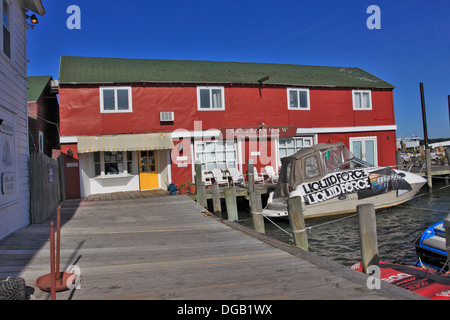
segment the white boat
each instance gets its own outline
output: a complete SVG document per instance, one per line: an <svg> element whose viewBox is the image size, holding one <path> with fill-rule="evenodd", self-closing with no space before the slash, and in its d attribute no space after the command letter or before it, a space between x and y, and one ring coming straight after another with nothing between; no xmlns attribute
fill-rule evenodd
<svg viewBox="0 0 450 320"><path fill-rule="evenodd" d="M263 210L263 215L270 217L288 217L287 200L290 197L300 196L303 204L303 213L306 218L356 212L357 205L368 203L373 203L376 209L386 208L398 205L413 198L426 182L421 176L408 172L387 167L376 167L355 157L341 142L333 144L319 144L300 150L296 154L282 158L282 165L277 186L274 192L270 193L267 205Z"/></svg>

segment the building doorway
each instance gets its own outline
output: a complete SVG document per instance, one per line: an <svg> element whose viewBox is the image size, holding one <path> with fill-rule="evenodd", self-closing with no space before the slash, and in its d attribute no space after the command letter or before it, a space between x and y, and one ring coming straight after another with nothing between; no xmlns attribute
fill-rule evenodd
<svg viewBox="0 0 450 320"><path fill-rule="evenodd" d="M148 150L144 151L139 151L139 171L140 191L144 190L155 189L159 188L159 181L157 161L157 152L154 150Z"/></svg>
<svg viewBox="0 0 450 320"><path fill-rule="evenodd" d="M376 137L361 137L357 138L350 138L350 149L353 154L358 158L362 160L372 164L376 166L378 165L377 148L377 142Z"/></svg>

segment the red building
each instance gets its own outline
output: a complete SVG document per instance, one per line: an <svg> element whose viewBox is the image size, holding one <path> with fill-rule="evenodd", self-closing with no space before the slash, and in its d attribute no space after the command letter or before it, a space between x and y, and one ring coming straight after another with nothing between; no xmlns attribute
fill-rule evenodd
<svg viewBox="0 0 450 320"><path fill-rule="evenodd" d="M395 165L396 135L392 85L358 68L348 68L278 64L97 58L75 57L61 57L59 89L61 149L66 158L66 192L70 199L97 193L157 188L165 189L168 182L183 183L193 179L195 162L200 160L205 170L237 167L242 174L246 172L247 159L253 159L258 172L268 164L278 171L280 158L292 154L307 145L342 141L359 157L376 165Z"/></svg>
<svg viewBox="0 0 450 320"><path fill-rule="evenodd" d="M50 157L59 153L60 146L58 129L59 123L59 107L56 93L52 88L52 76L37 76L27 78L28 135L29 147L30 154L35 153L43 153Z"/></svg>

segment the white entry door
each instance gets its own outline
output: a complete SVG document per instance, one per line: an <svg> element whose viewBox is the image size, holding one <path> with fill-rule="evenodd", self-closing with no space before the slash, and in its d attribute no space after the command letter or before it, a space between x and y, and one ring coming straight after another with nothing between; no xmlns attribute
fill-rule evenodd
<svg viewBox="0 0 450 320"><path fill-rule="evenodd" d="M359 138L350 138L350 148L352 153L358 158L374 165L377 166L377 138L375 137L361 137Z"/></svg>

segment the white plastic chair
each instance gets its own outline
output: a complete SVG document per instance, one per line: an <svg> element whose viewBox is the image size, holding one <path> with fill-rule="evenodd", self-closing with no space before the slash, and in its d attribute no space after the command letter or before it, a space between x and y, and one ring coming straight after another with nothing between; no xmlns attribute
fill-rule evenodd
<svg viewBox="0 0 450 320"><path fill-rule="evenodd" d="M215 180L219 186L225 184L228 186L229 186L229 182L227 178L224 178L222 173L220 169L212 169L213 176Z"/></svg>
<svg viewBox="0 0 450 320"><path fill-rule="evenodd" d="M264 185L264 177L263 175L258 173L256 167L254 167L254 181L255 183L260 182L262 182Z"/></svg>
<svg viewBox="0 0 450 320"><path fill-rule="evenodd" d="M204 172L202 174L202 179L205 184L206 187L211 186L211 180L212 176Z"/></svg>
<svg viewBox="0 0 450 320"><path fill-rule="evenodd" d="M278 181L278 172L277 174L272 166L266 166L265 169L265 173L270 177L266 180L273 182L271 183L277 183Z"/></svg>
<svg viewBox="0 0 450 320"><path fill-rule="evenodd" d="M228 170L232 179L234 185L238 184L245 183L245 181L244 177L239 171L237 168L230 168L226 169Z"/></svg>

